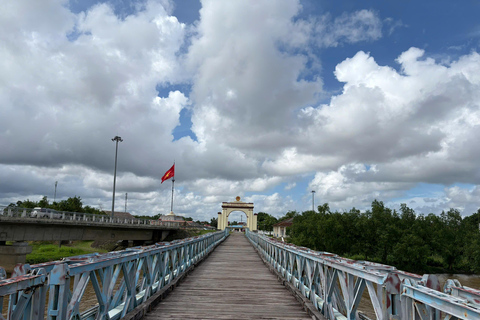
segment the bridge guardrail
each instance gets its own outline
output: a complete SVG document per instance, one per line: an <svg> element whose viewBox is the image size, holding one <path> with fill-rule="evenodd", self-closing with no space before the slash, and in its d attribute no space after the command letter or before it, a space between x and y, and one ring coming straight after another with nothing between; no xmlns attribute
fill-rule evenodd
<svg viewBox="0 0 480 320"><path fill-rule="evenodd" d="M440 292L440 285L437 277L433 275L418 275L398 270L394 267L366 261L351 260L337 255L325 252L318 252L305 248L278 241L256 233L247 231L247 236L266 262L288 282L292 285L306 298L311 301L314 307L325 315L327 319L344 320L369 319L367 316L358 312L359 303L366 288L377 319L385 320L450 319L480 319L480 290L463 286L456 280L448 280L444 287L444 292Z"/></svg>
<svg viewBox="0 0 480 320"><path fill-rule="evenodd" d="M12 218L31 219L52 219L56 220L81 221L99 223L106 223L113 224L111 223L125 224L146 225L150 225L150 220L145 219L113 217L106 215L61 211L52 212L46 213L41 216L32 215L33 209L29 208L9 207L0 207L0 216Z"/></svg>
<svg viewBox="0 0 480 320"><path fill-rule="evenodd" d="M7 279L5 271L0 267L0 319L2 319L4 297L8 299L7 319L44 319L46 306L47 319L53 320L76 319L119 319L146 301L149 297L166 288L177 278L181 276L210 253L214 248L228 236L228 232L221 231L201 236L143 247L130 248L122 251L99 254L91 254L67 258L62 260L34 265L17 265L11 277ZM83 312L79 307L88 285L92 286L95 294L96 304Z"/></svg>
<svg viewBox="0 0 480 320"><path fill-rule="evenodd" d="M32 220L37 219L45 220L46 219L53 219L53 221L72 221L70 222L78 221L99 224L117 224L140 225L158 226L170 228L193 229L201 228L203 226L190 225L185 221L166 221L145 219L129 218L113 217L106 215L72 212L63 211L49 212L40 216L32 214L35 209L29 208L12 207L6 206L8 207L0 207L0 217L15 218Z"/></svg>

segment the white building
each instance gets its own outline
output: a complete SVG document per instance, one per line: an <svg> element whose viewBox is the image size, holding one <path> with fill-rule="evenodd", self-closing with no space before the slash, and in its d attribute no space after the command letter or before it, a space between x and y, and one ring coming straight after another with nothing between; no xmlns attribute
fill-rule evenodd
<svg viewBox="0 0 480 320"><path fill-rule="evenodd" d="M293 223L293 218L289 218L291 219L284 220L278 223L273 225L273 236L276 237L282 237L286 236L286 231L287 227L290 227Z"/></svg>

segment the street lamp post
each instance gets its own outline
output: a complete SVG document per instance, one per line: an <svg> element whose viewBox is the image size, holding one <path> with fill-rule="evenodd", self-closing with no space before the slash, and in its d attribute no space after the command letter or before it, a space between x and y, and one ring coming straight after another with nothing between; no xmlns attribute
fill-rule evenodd
<svg viewBox="0 0 480 320"><path fill-rule="evenodd" d="M122 142L123 141L121 137L117 136L116 136L111 140L116 142L115 162L114 173L113 188L112 205L112 209L111 216L113 219L114 215L115 195L116 178L117 160L118 146L118 142Z"/></svg>
<svg viewBox="0 0 480 320"><path fill-rule="evenodd" d="M314 197L315 191L314 190L310 191L312 192L312 211L315 212L314 205Z"/></svg>

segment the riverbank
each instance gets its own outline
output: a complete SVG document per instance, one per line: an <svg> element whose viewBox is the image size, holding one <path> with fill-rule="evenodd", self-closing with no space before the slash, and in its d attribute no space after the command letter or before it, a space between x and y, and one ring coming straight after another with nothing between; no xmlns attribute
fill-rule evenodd
<svg viewBox="0 0 480 320"><path fill-rule="evenodd" d="M98 241L78 241L64 242L60 245L58 241L54 242L48 241L35 241L28 244L32 246L32 252L26 256L26 263L31 264L36 264L51 261L60 260L64 258L93 253L103 253L125 249L126 248L117 242L107 241L100 242ZM165 242L197 236L216 231L217 230L179 230L179 231L171 234L164 240Z"/></svg>
<svg viewBox="0 0 480 320"><path fill-rule="evenodd" d="M105 253L109 251L105 248L94 246L94 241L76 241L59 245L58 241L56 242L37 241L28 243L32 246L32 252L26 256L26 263L31 264L36 264L49 261L60 260L63 258L80 255L88 254L97 252L98 253Z"/></svg>

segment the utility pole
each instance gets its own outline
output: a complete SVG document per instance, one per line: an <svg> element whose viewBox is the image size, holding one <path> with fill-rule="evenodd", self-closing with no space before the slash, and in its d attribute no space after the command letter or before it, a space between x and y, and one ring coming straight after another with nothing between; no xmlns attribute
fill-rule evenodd
<svg viewBox="0 0 480 320"><path fill-rule="evenodd" d="M125 193L125 212L127 212L127 199L128 193Z"/></svg>
<svg viewBox="0 0 480 320"><path fill-rule="evenodd" d="M121 137L117 136L116 136L111 140L116 142L115 160L114 175L113 188L112 205L112 209L111 216L113 219L114 215L115 195L116 179L117 160L118 146L118 142L122 142L123 141Z"/></svg>
<svg viewBox="0 0 480 320"><path fill-rule="evenodd" d="M55 181L55 185L54 200L54 204L56 201L56 197L57 185L58 181Z"/></svg>
<svg viewBox="0 0 480 320"><path fill-rule="evenodd" d="M314 205L314 199L315 191L314 190L310 191L312 192L312 211L315 212Z"/></svg>

